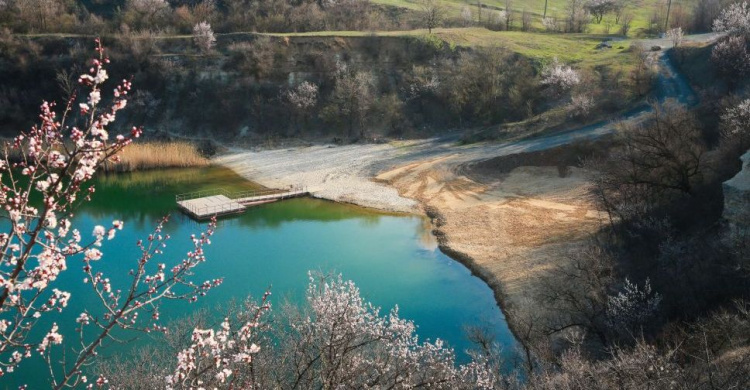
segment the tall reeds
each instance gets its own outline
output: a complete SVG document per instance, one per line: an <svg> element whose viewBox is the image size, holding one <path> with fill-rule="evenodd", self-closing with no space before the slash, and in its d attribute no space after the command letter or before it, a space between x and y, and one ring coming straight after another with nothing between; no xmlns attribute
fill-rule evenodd
<svg viewBox="0 0 750 390"><path fill-rule="evenodd" d="M104 172L128 172L152 169L167 168L180 168L204 166L209 164L209 160L202 156L194 144L182 141L172 141L170 142L137 142L128 146L119 154L120 158L120 162L109 162L103 166Z"/></svg>

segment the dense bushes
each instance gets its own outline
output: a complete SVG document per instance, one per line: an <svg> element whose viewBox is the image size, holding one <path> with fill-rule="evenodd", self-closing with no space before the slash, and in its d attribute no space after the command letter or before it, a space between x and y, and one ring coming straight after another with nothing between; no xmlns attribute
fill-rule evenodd
<svg viewBox="0 0 750 390"><path fill-rule="evenodd" d="M164 0L118 0L105 2L64 0L4 0L0 5L0 23L10 27L16 32L68 32L98 34L118 31L123 25L133 30L170 31L189 35L194 25L204 21L210 23L219 32L254 31L273 32L317 31L324 30L384 30L409 28L419 17L410 11L395 13L368 1L348 0L337 1L243 0L168 1Z"/></svg>

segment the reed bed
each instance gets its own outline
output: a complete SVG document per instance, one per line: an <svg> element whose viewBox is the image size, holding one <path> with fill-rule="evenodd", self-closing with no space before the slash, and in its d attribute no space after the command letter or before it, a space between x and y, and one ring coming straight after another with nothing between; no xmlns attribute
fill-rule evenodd
<svg viewBox="0 0 750 390"><path fill-rule="evenodd" d="M169 142L136 142L123 149L119 154L120 158L120 162L109 162L102 168L106 172L127 172L165 168L178 168L197 167L204 166L209 164L209 160L201 155L196 146L191 143L180 141L173 141Z"/></svg>

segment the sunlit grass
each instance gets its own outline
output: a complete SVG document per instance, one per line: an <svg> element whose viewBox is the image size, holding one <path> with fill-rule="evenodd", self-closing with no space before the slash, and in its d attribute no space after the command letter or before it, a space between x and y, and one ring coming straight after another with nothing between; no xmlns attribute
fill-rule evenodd
<svg viewBox="0 0 750 390"><path fill-rule="evenodd" d="M640 36L648 29L652 14L659 9L666 9L667 0L632 0L628 11L634 15L629 36ZM532 15L532 26L536 29L542 29L541 19L544 14L545 0L512 0L511 9L516 14L514 24L516 28L520 27L521 13L525 10ZM450 18L460 18L462 7L470 7L475 21L479 20L477 1L457 0L440 0L447 10ZM555 17L563 20L568 0L548 0L546 17ZM375 3L388 6L404 8L414 10L420 10L421 0L371 0ZM483 7L482 13L485 21L488 14L497 10L504 10L506 5L505 0L481 0ZM672 5L673 9L682 7L689 12L695 4L697 0L673 0ZM599 24L591 23L588 27L590 33L599 34L604 34L606 29L604 23ZM620 25L613 25L609 34L618 34L620 29Z"/></svg>
<svg viewBox="0 0 750 390"><path fill-rule="evenodd" d="M440 28L433 30L432 36L444 41L453 46L478 47L500 47L541 62L548 62L554 58L583 67L592 68L602 66L612 66L629 67L633 58L626 52L631 44L627 40L615 42L612 49L600 50L595 48L602 40L604 36L592 34L561 34L508 31L498 32L480 28ZM276 34L268 35L291 37L362 37L374 34L358 31L321 31L319 32ZM378 37L407 37L428 38L428 33L426 29L402 31L387 31L375 33Z"/></svg>

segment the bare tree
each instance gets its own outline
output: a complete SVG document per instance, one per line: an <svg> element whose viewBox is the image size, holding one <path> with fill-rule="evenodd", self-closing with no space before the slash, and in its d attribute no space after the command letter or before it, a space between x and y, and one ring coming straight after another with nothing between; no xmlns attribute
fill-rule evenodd
<svg viewBox="0 0 750 390"><path fill-rule="evenodd" d="M593 16L596 23L601 23L601 22L606 14L614 10L616 6L615 0L589 0L585 5L586 10Z"/></svg>
<svg viewBox="0 0 750 390"><path fill-rule="evenodd" d="M606 345L608 336L607 309L610 287L615 282L614 273L615 264L611 255L602 249L600 245L593 242L570 256L570 260L557 267L547 276L544 284L545 288L541 293L549 312L554 314L545 327L545 332L549 335L561 334L576 329L595 336L602 346Z"/></svg>
<svg viewBox="0 0 750 390"><path fill-rule="evenodd" d="M615 24L620 24L620 22L627 9L628 5L628 0L616 0L613 4L613 11L615 18Z"/></svg>
<svg viewBox="0 0 750 390"><path fill-rule="evenodd" d="M513 2L512 0L505 0L505 5L504 9L505 13L505 27L507 30L511 30L514 21Z"/></svg>
<svg viewBox="0 0 750 390"><path fill-rule="evenodd" d="M637 96L645 96L650 91L654 77L654 72L646 52L642 45L637 43L631 45L629 49L634 61L635 65L631 71L629 77L630 78L633 90Z"/></svg>
<svg viewBox="0 0 750 390"><path fill-rule="evenodd" d="M651 210L684 195L690 196L694 193L696 186L702 183L705 169L704 155L706 148L701 136L700 128L693 115L673 102L668 102L663 105L655 105L649 120L642 124L624 123L620 125L619 136L623 146L604 161L596 163L600 175L595 178L595 194L602 210L607 212L612 219L625 222L636 221Z"/></svg>
<svg viewBox="0 0 750 390"><path fill-rule="evenodd" d="M528 9L524 8L522 13L522 17L521 22L522 20L522 31L529 31L531 27L532 21L532 16Z"/></svg>
<svg viewBox="0 0 750 390"><path fill-rule="evenodd" d="M31 27L44 31L47 31L54 22L65 10L65 3L61 0L16 0L14 4L20 18Z"/></svg>
<svg viewBox="0 0 750 390"><path fill-rule="evenodd" d="M667 0L667 8L664 25L664 31L667 31L669 28L669 20L671 12L672 4L672 0Z"/></svg>
<svg viewBox="0 0 750 390"><path fill-rule="evenodd" d="M627 36L631 28L632 22L634 17L632 13L628 12L624 12L620 17L621 27L620 31L622 36Z"/></svg>
<svg viewBox="0 0 750 390"><path fill-rule="evenodd" d="M364 137L366 132L366 122L374 101L374 79L372 73L361 71L352 71L345 63L337 63L336 84L329 103L322 111L321 116L331 122L343 123L347 130L347 137L355 137L354 129L359 127L359 137Z"/></svg>
<svg viewBox="0 0 750 390"><path fill-rule="evenodd" d="M701 180L703 175L705 146L698 123L692 114L672 101L661 105L654 106L651 122L644 125L634 126L624 124L620 133L625 143L624 152L618 156L624 164L619 165L626 170L625 180L633 185L645 185L656 189L673 190L689 194L693 192L696 182Z"/></svg>
<svg viewBox="0 0 750 390"><path fill-rule="evenodd" d="M694 28L700 31L707 31L711 30L715 19L718 17L722 10L724 0L698 0L693 9L692 18L692 24Z"/></svg>
<svg viewBox="0 0 750 390"><path fill-rule="evenodd" d="M566 31L578 33L584 32L589 20L589 14L586 9L586 4L585 0L569 0L566 9Z"/></svg>
<svg viewBox="0 0 750 390"><path fill-rule="evenodd" d="M160 22L164 20L169 13L171 9L166 0L127 0L124 13L125 20L128 24L133 23L136 27L148 29L155 29Z"/></svg>
<svg viewBox="0 0 750 390"><path fill-rule="evenodd" d="M431 33L433 29L438 27L442 24L446 14L446 10L442 4L439 0L423 0L421 4L420 3L423 24L428 28L428 32Z"/></svg>

